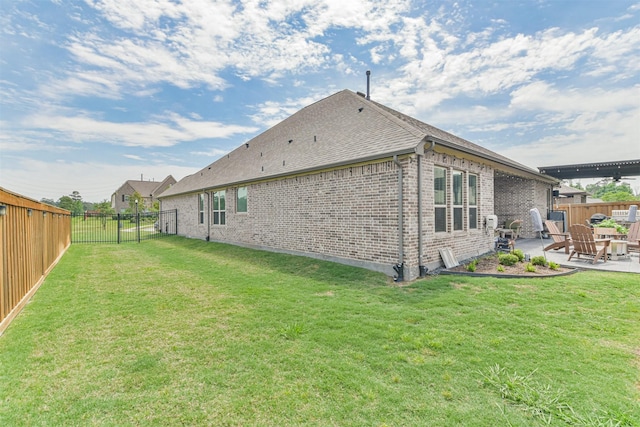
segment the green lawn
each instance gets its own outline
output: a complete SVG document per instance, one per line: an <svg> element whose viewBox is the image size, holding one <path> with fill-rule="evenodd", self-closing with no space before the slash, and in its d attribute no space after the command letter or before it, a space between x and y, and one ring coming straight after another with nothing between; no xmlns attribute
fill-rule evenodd
<svg viewBox="0 0 640 427"><path fill-rule="evenodd" d="M27 307L0 338L0 425L76 425L391 426L640 426L640 288L637 275L591 272L550 279L502 279L438 276L401 286L376 273L331 263L176 237L124 245L72 245Z"/></svg>

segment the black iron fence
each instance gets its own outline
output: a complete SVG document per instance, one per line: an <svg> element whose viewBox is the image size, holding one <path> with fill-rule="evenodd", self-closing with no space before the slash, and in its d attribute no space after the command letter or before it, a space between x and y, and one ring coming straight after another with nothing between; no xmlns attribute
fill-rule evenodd
<svg viewBox="0 0 640 427"><path fill-rule="evenodd" d="M154 239L177 234L177 210L157 212L143 212L135 214L105 214L90 212L72 216L71 237L71 243L114 243L139 242L143 240Z"/></svg>

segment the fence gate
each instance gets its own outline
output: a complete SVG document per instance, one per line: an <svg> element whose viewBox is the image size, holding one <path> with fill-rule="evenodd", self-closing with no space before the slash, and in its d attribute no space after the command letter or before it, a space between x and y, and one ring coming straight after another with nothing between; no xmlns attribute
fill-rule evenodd
<svg viewBox="0 0 640 427"><path fill-rule="evenodd" d="M104 214L89 212L82 214L72 215L71 236L72 243L114 243L139 242L143 240L154 239L177 234L177 210L156 212L145 212L134 214Z"/></svg>

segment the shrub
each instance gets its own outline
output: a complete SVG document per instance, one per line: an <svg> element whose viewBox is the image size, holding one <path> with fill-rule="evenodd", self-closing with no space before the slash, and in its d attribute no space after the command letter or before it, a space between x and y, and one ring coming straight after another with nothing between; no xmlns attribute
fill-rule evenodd
<svg viewBox="0 0 640 427"><path fill-rule="evenodd" d="M519 260L518 256L515 255L510 253L502 253L498 255L499 263L506 266L511 266L516 264Z"/></svg>
<svg viewBox="0 0 640 427"><path fill-rule="evenodd" d="M536 270L535 266L531 263L527 263L525 267L525 271L527 272L531 272L532 273L536 271Z"/></svg>
<svg viewBox="0 0 640 427"><path fill-rule="evenodd" d="M553 270L558 270L560 266L556 263L551 261L549 263L549 268Z"/></svg>
<svg viewBox="0 0 640 427"><path fill-rule="evenodd" d="M497 270L499 272L504 272L505 270L503 266L502 265L498 265Z"/></svg>
<svg viewBox="0 0 640 427"><path fill-rule="evenodd" d="M477 259L473 259L475 260L471 261L467 267L467 271L471 272L475 272L478 261Z"/></svg>
<svg viewBox="0 0 640 427"><path fill-rule="evenodd" d="M514 249L512 253L517 256L519 261L521 262L524 260L525 256L522 250L518 249Z"/></svg>
<svg viewBox="0 0 640 427"><path fill-rule="evenodd" d="M544 256L536 256L531 259L531 264L536 265L542 266L546 266L547 265L547 261Z"/></svg>

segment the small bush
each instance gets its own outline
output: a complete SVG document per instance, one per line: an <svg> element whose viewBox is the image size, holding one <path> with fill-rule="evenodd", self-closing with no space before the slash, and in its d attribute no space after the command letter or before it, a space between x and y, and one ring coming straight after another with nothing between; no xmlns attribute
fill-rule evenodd
<svg viewBox="0 0 640 427"><path fill-rule="evenodd" d="M506 266L510 266L515 265L518 261L519 263L519 258L515 255L510 253L502 253L498 255L499 263Z"/></svg>
<svg viewBox="0 0 640 427"><path fill-rule="evenodd" d="M524 260L525 256L522 250L518 249L514 249L512 253L518 257L519 262L521 262Z"/></svg>
<svg viewBox="0 0 640 427"><path fill-rule="evenodd" d="M502 265L498 265L497 270L499 272L505 272L505 270L503 266Z"/></svg>
<svg viewBox="0 0 640 427"><path fill-rule="evenodd" d="M531 263L527 263L525 267L525 271L528 272L532 273L536 271L536 270L535 266Z"/></svg>
<svg viewBox="0 0 640 427"><path fill-rule="evenodd" d="M542 266L546 266L547 265L547 261L544 256L536 256L531 259L531 264L536 265Z"/></svg>
<svg viewBox="0 0 640 427"><path fill-rule="evenodd" d="M467 271L471 272L475 272L478 261L477 259L474 259L472 262L471 261L467 267Z"/></svg>
<svg viewBox="0 0 640 427"><path fill-rule="evenodd" d="M558 270L560 266L557 263L550 261L548 267L553 270Z"/></svg>

